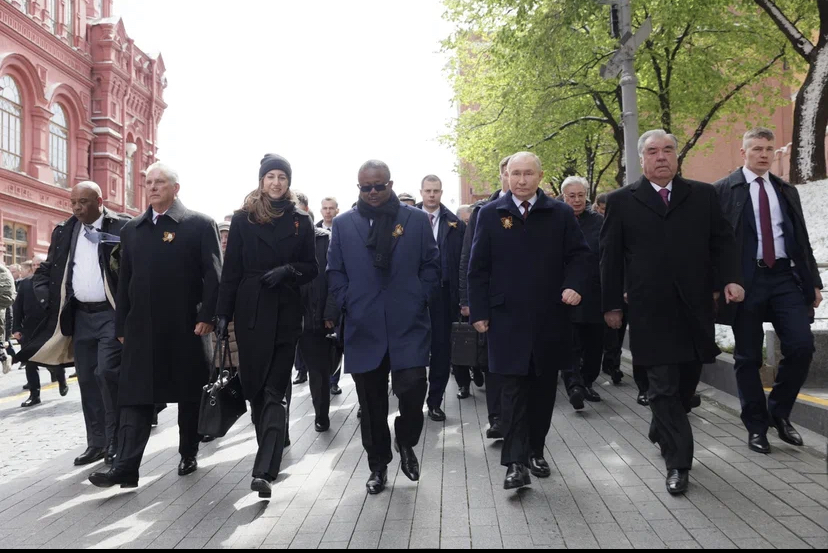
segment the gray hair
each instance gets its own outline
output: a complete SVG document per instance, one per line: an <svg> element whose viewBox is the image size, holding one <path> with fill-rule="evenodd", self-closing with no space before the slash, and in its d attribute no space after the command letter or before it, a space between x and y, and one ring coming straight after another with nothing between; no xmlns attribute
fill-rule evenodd
<svg viewBox="0 0 828 553"><path fill-rule="evenodd" d="M522 151L514 154L510 156L507 166L511 166L512 162L522 158L527 157L531 159L536 163L538 169L538 173L542 171L542 163L539 157L535 154L531 152L526 151Z"/></svg>
<svg viewBox="0 0 828 553"><path fill-rule="evenodd" d="M365 171L375 169L384 171L387 179L390 180L391 178L391 174L390 169L386 163L382 161L378 160L369 160L362 164L359 170L359 175Z"/></svg>
<svg viewBox="0 0 828 553"><path fill-rule="evenodd" d="M97 197L102 198L102 191L99 185L92 181L83 181L76 184L74 188L93 190L97 195Z"/></svg>
<svg viewBox="0 0 828 553"><path fill-rule="evenodd" d="M471 205L467 204L462 204L464 205L460 205L457 210L459 212L466 210L472 210Z"/></svg>
<svg viewBox="0 0 828 553"><path fill-rule="evenodd" d="M749 130L744 134L743 139L743 148L747 149L746 148L748 140L759 138L764 139L771 141L775 141L775 136L774 132L770 129L765 127L756 127Z"/></svg>
<svg viewBox="0 0 828 553"><path fill-rule="evenodd" d="M565 194L567 188L573 185L579 185L583 186L584 190L588 195L590 187L588 180L580 176L570 176L565 179L561 185L561 194Z"/></svg>
<svg viewBox="0 0 828 553"><path fill-rule="evenodd" d="M655 130L650 130L642 134L638 142L638 149L639 157L643 158L644 149L647 141L651 138L658 137L669 137L674 143L676 149L678 149L678 140L676 136L667 132L662 129L653 129Z"/></svg>
<svg viewBox="0 0 828 553"><path fill-rule="evenodd" d="M147 175L154 170L157 170L163 174L173 184L180 184L178 173L169 166L160 161L154 163L147 168L146 173Z"/></svg>
<svg viewBox="0 0 828 553"><path fill-rule="evenodd" d="M299 203L305 206L309 206L309 200L307 196L303 193L299 191L294 191L295 194L298 202Z"/></svg>

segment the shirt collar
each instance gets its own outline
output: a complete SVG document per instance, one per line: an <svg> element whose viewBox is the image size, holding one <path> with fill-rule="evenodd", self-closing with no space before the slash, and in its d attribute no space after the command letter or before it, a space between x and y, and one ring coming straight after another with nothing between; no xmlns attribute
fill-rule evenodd
<svg viewBox="0 0 828 553"><path fill-rule="evenodd" d="M744 166L742 170L745 177L746 183L750 184L754 182L759 178L763 178L764 182L769 182L769 172L767 172L763 175L758 175L746 167Z"/></svg>
<svg viewBox="0 0 828 553"><path fill-rule="evenodd" d="M431 214L435 216L435 217L439 217L441 213L441 206L438 206L436 210L434 212L430 211L424 206L422 206L422 210L428 214Z"/></svg>
<svg viewBox="0 0 828 553"><path fill-rule="evenodd" d="M535 205L535 202L536 204L538 198L538 194L537 193L527 201L530 203L530 207ZM519 200L518 198L513 195L513 200L517 207L519 208L522 206L523 200Z"/></svg>
<svg viewBox="0 0 828 553"><path fill-rule="evenodd" d="M94 229L99 230L101 230L103 225L104 216L103 212L100 217L91 225Z"/></svg>
<svg viewBox="0 0 828 553"><path fill-rule="evenodd" d="M159 217L165 215L169 210L169 209L161 213L159 213L152 208L153 217L153 221L157 220Z"/></svg>
<svg viewBox="0 0 828 553"><path fill-rule="evenodd" d="M656 192L661 191L662 187L652 182L650 183ZM665 188L670 192L672 192L673 188L673 181L670 181Z"/></svg>

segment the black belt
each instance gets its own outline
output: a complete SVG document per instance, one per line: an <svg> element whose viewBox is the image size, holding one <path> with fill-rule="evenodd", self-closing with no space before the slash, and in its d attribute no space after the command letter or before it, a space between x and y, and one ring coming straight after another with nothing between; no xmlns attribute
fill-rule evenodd
<svg viewBox="0 0 828 553"><path fill-rule="evenodd" d="M108 301L100 302L93 302L89 303L81 302L75 299L73 302L73 306L80 311L92 314L104 312L112 309L112 308Z"/></svg>
<svg viewBox="0 0 828 553"><path fill-rule="evenodd" d="M757 259L756 262L757 267L761 269L772 270L782 269L783 270L791 268L791 260L788 258L778 258L775 262L773 267L768 266L763 259Z"/></svg>

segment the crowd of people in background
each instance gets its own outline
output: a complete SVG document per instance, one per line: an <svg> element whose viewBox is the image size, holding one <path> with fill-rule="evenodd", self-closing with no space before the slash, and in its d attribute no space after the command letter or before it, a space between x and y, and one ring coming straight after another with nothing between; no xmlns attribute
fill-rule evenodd
<svg viewBox="0 0 828 553"><path fill-rule="evenodd" d="M517 152L500 161L500 187L488 199L450 211L442 202L443 184L438 175L425 175L420 184L420 203L409 193L396 194L390 168L379 159L366 162L358 169L358 202L342 213L335 197L323 197L316 225L306 196L292 189L292 165L281 156L268 153L260 163L257 187L228 221L218 223L185 207L177 196L182 186L174 169L159 162L148 168L145 186L150 208L135 220L105 209L98 184L82 181L71 190L72 217L54 229L48 256L0 270L0 362L7 373L13 359L26 369L28 394L24 409L41 403L39 368L48 368L62 396L68 392L65 367L75 366L89 445L75 465L105 461L109 468L89 475L94 486L137 487L142 457L160 408L178 403L180 476L197 471L199 443L212 439L198 434L199 399L212 371L215 340L228 340L245 398L250 402L258 447L250 489L270 498L289 439L291 386L309 382L318 433L329 431L331 396L339 395L342 372L352 375L358 399L362 441L369 467L368 494L382 493L395 448L404 474L414 482L421 476L415 449L426 421L445 422L445 392L453 371L461 401L485 386L489 423L485 437L503 442L504 489L517 489L553 474L545 454L560 375L569 402L576 411L603 399L594 387L602 369L613 384L622 384L621 354L628 326L638 403L652 411L649 437L665 457L667 491L679 495L688 489L694 442L688 413L701 403L696 391L703 365L716 358L715 321L734 326L736 373L750 450L765 454L771 451L766 433L773 427L787 444L804 444L789 419L815 350L809 324L822 299L821 283L796 189L770 173L775 136L768 128L747 131L742 140L744 166L712 186L678 175L677 138L659 129L644 133L637 144L644 176L633 184L590 200L591 182L575 174L563 180L558 198L545 194L542 161L532 152ZM452 364L452 329L456 322L470 324L485 338L486 361L471 365ZM767 401L759 376L762 360L762 323L768 319L777 330L784 358ZM389 386L398 402L394 439L388 426Z"/></svg>

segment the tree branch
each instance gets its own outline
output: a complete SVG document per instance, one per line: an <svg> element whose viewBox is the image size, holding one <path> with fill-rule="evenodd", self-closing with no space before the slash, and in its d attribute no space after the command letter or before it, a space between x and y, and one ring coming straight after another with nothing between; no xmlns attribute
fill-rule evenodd
<svg viewBox="0 0 828 553"><path fill-rule="evenodd" d="M598 122L608 124L611 122L607 119L593 116L584 116L568 122L559 127L556 131L545 137L535 144L525 146L527 150L531 150L540 144L553 139L563 131L568 128L577 124L585 122Z"/></svg>
<svg viewBox="0 0 828 553"><path fill-rule="evenodd" d="M609 168L613 163L615 159L619 154L620 150L616 149L613 153L609 161L599 173L597 178L595 179L596 183L600 183L602 178L604 174Z"/></svg>
<svg viewBox="0 0 828 553"><path fill-rule="evenodd" d="M761 75L767 71L780 59L785 55L785 47L768 63L748 78L736 86L725 96L720 100L714 104L699 124L690 140L685 145L682 149L679 156L679 167L683 162L684 158L697 143L705 131L707 127L712 121L715 115L725 104L745 87L753 82Z"/></svg>
<svg viewBox="0 0 828 553"><path fill-rule="evenodd" d="M493 120L486 122L477 124L467 130L471 132L483 127L493 124L499 120L505 111L506 107L503 106L497 116Z"/></svg>
<svg viewBox="0 0 828 553"><path fill-rule="evenodd" d="M799 55L808 60L814 48L814 46L808 38L801 33L795 25L785 15L773 0L754 0L756 4L765 11L793 46L795 50Z"/></svg>

